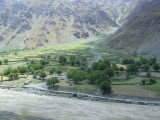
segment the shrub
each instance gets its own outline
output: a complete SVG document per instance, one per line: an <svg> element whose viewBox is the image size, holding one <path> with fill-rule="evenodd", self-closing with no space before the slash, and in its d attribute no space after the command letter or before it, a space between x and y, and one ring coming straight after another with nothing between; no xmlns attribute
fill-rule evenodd
<svg viewBox="0 0 160 120"><path fill-rule="evenodd" d="M156 80L152 78L151 78L147 81L146 85L151 85L156 83Z"/></svg>
<svg viewBox="0 0 160 120"><path fill-rule="evenodd" d="M8 62L8 59L5 59L3 60L4 64L8 64L9 60Z"/></svg>
<svg viewBox="0 0 160 120"><path fill-rule="evenodd" d="M151 76L151 72L147 72L146 75L149 79Z"/></svg>
<svg viewBox="0 0 160 120"><path fill-rule="evenodd" d="M101 81L100 88L103 94L106 94L111 93L111 86L109 82L105 81L103 81L102 83Z"/></svg>
<svg viewBox="0 0 160 120"><path fill-rule="evenodd" d="M3 60L0 60L0 64L1 66L3 62L1 61Z"/></svg>

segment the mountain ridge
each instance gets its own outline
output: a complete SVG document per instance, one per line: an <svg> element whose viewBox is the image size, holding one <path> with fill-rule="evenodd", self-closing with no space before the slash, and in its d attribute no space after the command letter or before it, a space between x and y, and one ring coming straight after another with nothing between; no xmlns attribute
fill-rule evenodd
<svg viewBox="0 0 160 120"><path fill-rule="evenodd" d="M119 29L115 35L110 41L107 45L117 50L123 50L134 53L136 52L141 54L148 55L154 57L160 58L159 53L160 55L159 48L160 50L159 44L160 46L160 39L159 41L160 35L160 1L158 0L152 0L154 1L147 2L136 7L135 10L136 8L135 12L138 11L137 8L141 9L143 11L139 11L138 14L131 16L130 20L121 28Z"/></svg>
<svg viewBox="0 0 160 120"><path fill-rule="evenodd" d="M97 3L97 0L71 0L67 1L63 0L46 0L48 1L40 0L33 0L35 1L27 0L20 0L16 1L12 0L7 0L5 1L1 0L1 4L0 6L2 10L0 12L0 50L10 49L27 48L35 48L44 46L50 44L56 44L65 43L69 41L75 41L79 39L84 39L95 36L99 35L104 31L109 31L113 28L118 26L116 19L126 13L128 9L132 6L133 3L137 3L133 0L116 0L118 1L110 0L105 1L103 0L99 0Z"/></svg>

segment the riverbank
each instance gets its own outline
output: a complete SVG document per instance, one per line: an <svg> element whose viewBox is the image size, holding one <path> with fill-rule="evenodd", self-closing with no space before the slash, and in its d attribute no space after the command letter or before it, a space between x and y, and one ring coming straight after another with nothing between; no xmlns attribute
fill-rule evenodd
<svg viewBox="0 0 160 120"><path fill-rule="evenodd" d="M160 116L160 107L158 106L137 105L133 104L127 104L108 102L93 101L76 99L57 96L52 96L29 94L24 92L20 92L2 89L0 91L0 105L1 111L8 111L16 114L21 116L24 110L30 116L52 119L59 120L158 120Z"/></svg>
<svg viewBox="0 0 160 120"><path fill-rule="evenodd" d="M160 99L150 98L137 97L121 95L114 94L103 96L97 96L88 94L72 92L64 91L59 91L44 89L37 88L31 87L23 87L7 86L0 86L1 89L5 89L14 91L23 92L30 94L34 94L42 96L42 95L49 96L60 96L70 98L74 98L83 100L98 101L108 102L123 103L130 104L147 105L160 106Z"/></svg>

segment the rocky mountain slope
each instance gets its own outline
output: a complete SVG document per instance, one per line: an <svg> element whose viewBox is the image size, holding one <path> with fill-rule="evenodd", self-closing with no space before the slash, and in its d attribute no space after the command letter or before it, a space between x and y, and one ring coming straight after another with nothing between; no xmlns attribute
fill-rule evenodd
<svg viewBox="0 0 160 120"><path fill-rule="evenodd" d="M160 58L160 0L152 0L146 1L145 2L138 5L135 9L133 13L128 16L129 21L120 29L118 31L116 35L112 38L108 44L109 46L118 50L120 50L120 49L132 52L138 52L136 53L146 54L155 57Z"/></svg>
<svg viewBox="0 0 160 120"><path fill-rule="evenodd" d="M35 48L43 46L50 44L55 44L75 41L82 38L84 39L98 35L103 31L109 31L114 27L118 27L117 20L120 20L121 16L125 15L128 11L130 9L135 5L137 0L0 0L0 50L9 49L31 48Z"/></svg>

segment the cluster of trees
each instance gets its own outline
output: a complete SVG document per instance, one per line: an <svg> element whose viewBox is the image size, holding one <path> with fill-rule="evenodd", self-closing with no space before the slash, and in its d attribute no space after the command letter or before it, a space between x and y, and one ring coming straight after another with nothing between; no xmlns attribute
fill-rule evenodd
<svg viewBox="0 0 160 120"><path fill-rule="evenodd" d="M7 59L2 60L4 61L0 60L0 64L1 66L4 62L4 64L8 64L9 60L8 62L8 59Z"/></svg>
<svg viewBox="0 0 160 120"><path fill-rule="evenodd" d="M15 69L11 67L10 67L6 69L5 68L3 75L8 76L10 80L17 79L18 79L19 75L19 73L18 69Z"/></svg>
<svg viewBox="0 0 160 120"><path fill-rule="evenodd" d="M99 86L101 90L104 94L112 92L111 91L111 83L110 78L114 76L116 72L120 70L115 64L112 64L107 60L103 61L101 61L93 63L90 68L84 70L80 69L73 69L67 72L67 76L68 78L73 80L76 84L80 82L87 82L89 84L97 85Z"/></svg>
<svg viewBox="0 0 160 120"><path fill-rule="evenodd" d="M138 73L138 71L142 71L147 72L151 69L156 70L154 71L158 71L160 68L159 62L158 64L156 58L151 58L147 59L147 58L142 57L138 60L130 59L125 59L122 61L122 65L123 64L127 65L127 74L132 75Z"/></svg>
<svg viewBox="0 0 160 120"><path fill-rule="evenodd" d="M80 67L81 66L86 66L87 60L86 58L82 56L77 56L79 57L75 56L71 56L67 57L63 56L60 56L58 62L62 65L67 65Z"/></svg>
<svg viewBox="0 0 160 120"><path fill-rule="evenodd" d="M44 73L43 69L45 66L45 65L49 63L49 62L44 59L43 59L39 61L32 61L26 64L28 65L24 66L23 66L15 68L9 67L3 71L3 75L6 76L8 76L10 80L17 79L18 79L20 73L21 74L23 74L21 75L28 73L30 73L34 75L34 77L35 79L37 75L38 76L42 79L43 79L47 76L45 72Z"/></svg>

